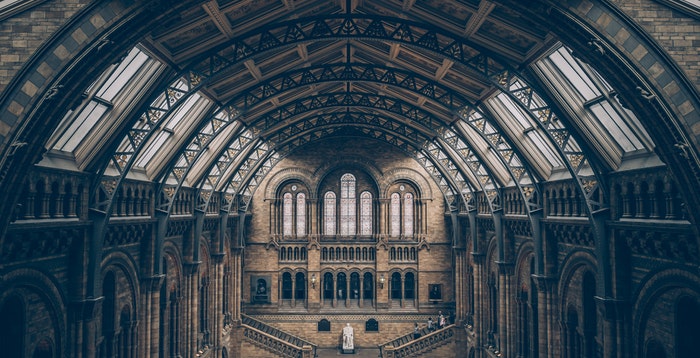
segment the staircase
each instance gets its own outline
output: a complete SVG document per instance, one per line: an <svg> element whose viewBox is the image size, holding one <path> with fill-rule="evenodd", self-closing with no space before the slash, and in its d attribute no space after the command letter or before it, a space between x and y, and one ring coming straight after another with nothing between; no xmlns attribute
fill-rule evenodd
<svg viewBox="0 0 700 358"><path fill-rule="evenodd" d="M417 357L429 352L433 351L454 341L455 330L457 326L453 325L449 325L445 327L432 332L424 328L419 331L421 335L418 339L414 339L413 331L409 334L402 336L382 344L378 346L380 352L379 357L385 358L408 357Z"/></svg>
<svg viewBox="0 0 700 358"><path fill-rule="evenodd" d="M308 358L317 357L317 346L314 344L273 327L261 321L246 315L241 315L242 320L241 324L244 329L243 334L244 339L263 349L272 353L279 357L298 358Z"/></svg>

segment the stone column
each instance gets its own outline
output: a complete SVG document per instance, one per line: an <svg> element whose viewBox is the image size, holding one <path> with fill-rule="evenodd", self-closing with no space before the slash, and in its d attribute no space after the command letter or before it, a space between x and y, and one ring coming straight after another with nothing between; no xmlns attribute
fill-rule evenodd
<svg viewBox="0 0 700 358"><path fill-rule="evenodd" d="M183 317L185 323L182 328L184 329L183 345L183 357L188 358L193 357L198 348L197 340L199 331L199 321L198 317L199 305L199 272L198 268L200 262L192 262L184 265L185 278L184 283L185 300Z"/></svg>
<svg viewBox="0 0 700 358"><path fill-rule="evenodd" d="M141 309L139 313L139 320L142 324L138 334L140 338L137 345L138 353L134 355L139 357L150 356L157 356L158 352L160 332L160 293L161 287L164 283L165 275L157 275L141 280Z"/></svg>
<svg viewBox="0 0 700 358"><path fill-rule="evenodd" d="M474 275L474 322L475 342L474 346L477 357L481 357L483 348L486 342L485 340L487 336L486 323L488 319L488 315L485 311L488 306L487 289L484 281L486 278L485 269L486 271L486 259L484 254L475 252L472 252L474 271L473 269Z"/></svg>
<svg viewBox="0 0 700 358"><path fill-rule="evenodd" d="M558 335L561 331L559 326L555 323L559 315L554 298L554 293L557 289L556 280L550 277L537 275L533 275L536 286L538 297L538 330L539 346L538 348L539 356L543 358L553 358L558 357L561 353L559 342L555 341L555 334Z"/></svg>
<svg viewBox="0 0 700 358"><path fill-rule="evenodd" d="M499 322L500 350L504 356L510 356L512 352L516 352L514 336L516 336L515 325L513 321L514 312L512 308L513 291L512 287L514 271L513 264L505 262L498 262L499 272L499 316L498 318Z"/></svg>
<svg viewBox="0 0 700 358"><path fill-rule="evenodd" d="M101 305L103 301L103 296L95 299L90 298L72 302L69 308L69 314L72 334L71 336L73 340L71 343L73 347L72 351L73 357L80 358L92 358L97 357L98 352L97 348L99 344L100 329L101 321L97 318L97 314L101 309Z"/></svg>
<svg viewBox="0 0 700 358"><path fill-rule="evenodd" d="M212 322L211 331L209 338L209 343L212 348L215 349L215 356L218 357L221 349L221 335L223 331L224 323L223 301L225 292L223 292L224 282L224 263L226 257L224 253L216 253L212 255L211 285L210 304L211 317L213 318Z"/></svg>

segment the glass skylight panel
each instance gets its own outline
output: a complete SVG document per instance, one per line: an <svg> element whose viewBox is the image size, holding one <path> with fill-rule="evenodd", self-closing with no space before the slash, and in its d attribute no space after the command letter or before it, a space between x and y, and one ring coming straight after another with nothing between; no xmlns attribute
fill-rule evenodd
<svg viewBox="0 0 700 358"><path fill-rule="evenodd" d="M201 97L198 93L194 93L181 105L171 117L165 127L170 130L174 130L178 125L186 116L191 115L191 111L195 105L199 101Z"/></svg>
<svg viewBox="0 0 700 358"><path fill-rule="evenodd" d="M549 56L552 61L563 75L569 82L572 88L576 90L582 97L584 101L589 101L601 95L601 93L592 82L588 76L571 55L564 47L563 47Z"/></svg>
<svg viewBox="0 0 700 358"><path fill-rule="evenodd" d="M138 91L129 92L131 88L137 86L137 82L142 81L146 73L155 74L155 67L151 67L150 72L146 72L146 64L155 62L149 56L138 48L134 47L125 58L117 65L111 66L95 81L90 86L85 92L89 97L85 105L71 115L67 115L54 134L56 141L51 148L59 150L74 152L87 136L94 131L94 135L100 135L100 132L93 130L104 120L119 115L112 113L119 110L115 101L128 101L139 95ZM126 98L116 100L121 93Z"/></svg>
<svg viewBox="0 0 700 358"><path fill-rule="evenodd" d="M643 148L642 144L629 127L623 124L623 120L617 112L612 107L608 101L601 101L590 106L590 110L610 133L624 151L628 152Z"/></svg>
<svg viewBox="0 0 700 358"><path fill-rule="evenodd" d="M146 150L142 154L136 164L137 167L145 167L147 164L156 154L163 146L166 141L170 135L170 133L163 131L157 134L157 136L155 140L151 142Z"/></svg>
<svg viewBox="0 0 700 358"><path fill-rule="evenodd" d="M501 93L496 97L506 108L514 119L516 119L523 129L528 129L533 127L530 121L527 116L517 104L513 102L509 96L503 93Z"/></svg>
<svg viewBox="0 0 700 358"><path fill-rule="evenodd" d="M507 94L502 93L497 96L490 99L486 103L495 113L497 118L506 132L510 132L510 137L519 138L523 142L520 149L535 162L540 163L540 169L544 175L554 167L562 166L562 162L549 141L545 140L540 128L534 126L533 120L528 113L525 113L523 108L512 100Z"/></svg>
<svg viewBox="0 0 700 358"><path fill-rule="evenodd" d="M527 137L530 138L537 148L539 148L541 153L545 156L551 165L556 167L563 165L559 157L551 148L546 142L539 132L533 130L526 133Z"/></svg>
<svg viewBox="0 0 700 358"><path fill-rule="evenodd" d="M61 138L55 143L54 148L59 150L71 152L74 151L91 130L107 111L110 107L93 100L88 103L74 120Z"/></svg>
<svg viewBox="0 0 700 358"><path fill-rule="evenodd" d="M589 127L590 138L599 141L605 141L616 144L624 153L652 147L653 145L646 132L632 112L624 108L615 97L612 87L593 68L573 57L569 49L563 46L537 64L542 71L545 77L568 105L576 112L580 113L579 119L584 127ZM607 135L600 136L595 133L603 133L607 131ZM611 146L610 153L614 152Z"/></svg>
<svg viewBox="0 0 700 358"><path fill-rule="evenodd" d="M134 47L123 61L119 65L107 80L96 95L107 101L112 101L117 94L122 90L146 62L150 58L144 53L135 47Z"/></svg>

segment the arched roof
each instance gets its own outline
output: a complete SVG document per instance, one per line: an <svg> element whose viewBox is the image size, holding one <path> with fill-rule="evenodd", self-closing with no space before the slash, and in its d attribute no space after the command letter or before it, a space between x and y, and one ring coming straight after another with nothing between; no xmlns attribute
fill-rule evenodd
<svg viewBox="0 0 700 358"><path fill-rule="evenodd" d="M699 192L697 142L689 126L700 102L693 82L633 21L604 1L533 2L527 6L514 1L360 1L182 1L172 6L166 1L136 2L128 6L117 0L83 8L20 72L0 98L0 110L16 119L3 145L2 170L7 173L2 184L7 190L21 181L20 158L53 166L60 157L62 167L96 174L90 208L109 214L112 197L126 177L160 182L159 208L168 213L171 199L182 186L196 187L205 206L214 190L227 192L228 206L244 210L261 181L280 160L298 148L330 136L362 136L384 141L407 153L427 170L453 210L472 210L474 193L485 192L491 212L499 209L501 188L517 186L530 211L539 209L539 182L560 178L575 178L589 214L607 208L606 174L634 165L669 165L687 195L690 208L698 208ZM36 87L35 100L18 100L33 80L30 72L77 38L78 29L84 33L70 54L63 55L52 73L44 67L45 81ZM680 88L672 97L647 71L651 60ZM626 51L633 45L647 49L655 58L641 60ZM606 12L618 26L599 27L594 10ZM623 47L616 36L623 27L630 35ZM25 155L20 148L46 149ZM47 125L42 132L37 127L37 120Z"/></svg>

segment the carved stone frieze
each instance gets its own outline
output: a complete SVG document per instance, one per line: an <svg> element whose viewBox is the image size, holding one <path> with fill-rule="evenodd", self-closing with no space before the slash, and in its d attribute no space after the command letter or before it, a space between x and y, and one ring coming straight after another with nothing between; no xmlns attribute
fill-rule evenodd
<svg viewBox="0 0 700 358"><path fill-rule="evenodd" d="M26 231L22 230L12 231L8 232L3 242L2 250L0 253L0 260L4 263L16 262L62 255L67 255L70 247L75 240L79 240L84 234L83 229L73 227L71 228L48 228L41 230Z"/></svg>
<svg viewBox="0 0 700 358"><path fill-rule="evenodd" d="M665 259L669 259L682 262L692 262L696 263L700 259L697 242L691 233L680 233L673 230L651 230L647 227L642 230L623 229L618 231L617 235L625 240L627 246L632 254L642 256Z"/></svg>

